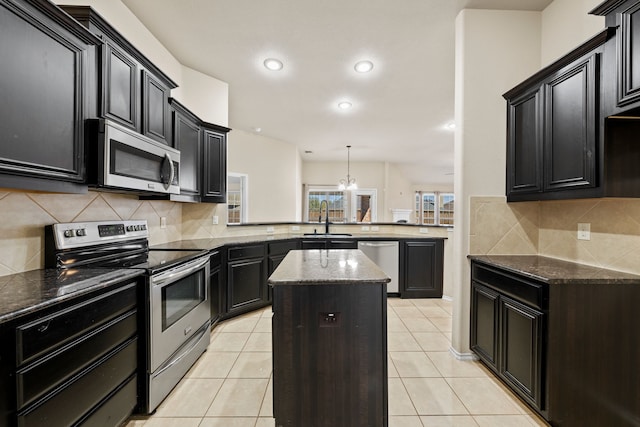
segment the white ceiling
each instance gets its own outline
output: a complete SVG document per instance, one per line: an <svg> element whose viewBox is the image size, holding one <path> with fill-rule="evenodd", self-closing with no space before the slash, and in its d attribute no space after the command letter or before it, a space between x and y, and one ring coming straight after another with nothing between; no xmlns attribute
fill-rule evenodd
<svg viewBox="0 0 640 427"><path fill-rule="evenodd" d="M127 6L182 64L229 83L229 127L251 132L260 127L262 135L297 145L304 161L346 161L346 145L352 145L351 161L386 161L399 163L408 179L414 183L448 184L453 182L453 132L445 127L454 120L454 23L456 15L464 8L543 10L551 0L181 0L122 0ZM276 72L268 71L262 64L266 57L276 57L284 62L284 69ZM367 74L356 73L353 68L356 62L365 59L373 60L374 70ZM354 106L348 111L338 110L337 103L343 100L349 100Z"/></svg>

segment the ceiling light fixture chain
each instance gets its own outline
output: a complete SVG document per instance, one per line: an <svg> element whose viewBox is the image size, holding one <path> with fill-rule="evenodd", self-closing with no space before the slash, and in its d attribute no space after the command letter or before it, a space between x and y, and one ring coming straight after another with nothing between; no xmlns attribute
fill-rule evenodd
<svg viewBox="0 0 640 427"><path fill-rule="evenodd" d="M357 190L357 185L355 178L351 178L350 173L350 151L351 145L347 145L348 152L347 169L347 175L346 179L341 179L338 186L339 190Z"/></svg>

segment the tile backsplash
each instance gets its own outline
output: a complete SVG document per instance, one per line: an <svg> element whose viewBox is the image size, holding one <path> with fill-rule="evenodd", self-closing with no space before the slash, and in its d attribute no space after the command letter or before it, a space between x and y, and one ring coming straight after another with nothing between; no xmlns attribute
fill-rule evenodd
<svg viewBox="0 0 640 427"><path fill-rule="evenodd" d="M640 274L640 199L592 199L534 202L506 203L505 197L471 197L470 254L537 254L617 270ZM578 223L589 223L591 230L591 240L577 240L577 227Z"/></svg>
<svg viewBox="0 0 640 427"><path fill-rule="evenodd" d="M134 196L90 191L86 194L67 194L33 193L8 190L0 190L0 238L2 243L0 247L0 276L42 268L44 264L44 229L45 225L61 222L67 222L132 219L147 219L150 231L150 244L157 244L180 239L182 232L182 204L166 201L143 201ZM166 217L166 228L160 228L160 217Z"/></svg>

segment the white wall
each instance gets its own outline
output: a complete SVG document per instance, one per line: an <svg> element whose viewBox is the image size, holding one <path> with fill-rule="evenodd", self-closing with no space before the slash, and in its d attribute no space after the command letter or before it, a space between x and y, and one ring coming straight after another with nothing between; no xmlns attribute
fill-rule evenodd
<svg viewBox="0 0 640 427"><path fill-rule="evenodd" d="M301 205L299 191L301 187L300 174L300 157L297 146L266 137L234 129L228 136L228 172L248 174L248 222L266 222L299 221L300 217Z"/></svg>
<svg viewBox="0 0 640 427"><path fill-rule="evenodd" d="M542 13L541 65L546 66L561 57L586 41L590 38L604 29L604 17L589 15L588 12L600 4L603 0L554 0Z"/></svg>
<svg viewBox="0 0 640 427"><path fill-rule="evenodd" d="M506 136L506 105L502 94L540 68L541 13L486 10L463 10L456 19L455 116L457 126L455 132L455 178L454 183L456 199L453 258L454 268L454 309L452 343L453 350L460 354L469 354L469 327L470 271L467 256L469 252L470 217L469 200L471 196L486 195L504 196L505 192Z"/></svg>

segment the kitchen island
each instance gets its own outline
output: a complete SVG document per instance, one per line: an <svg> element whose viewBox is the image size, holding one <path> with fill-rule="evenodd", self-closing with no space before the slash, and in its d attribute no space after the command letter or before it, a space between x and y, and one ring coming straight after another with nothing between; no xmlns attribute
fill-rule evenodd
<svg viewBox="0 0 640 427"><path fill-rule="evenodd" d="M386 285L390 278L359 250L295 250L290 252L270 277L268 282L273 288L273 412L277 427L294 426L368 426L383 427L388 425L387 358L387 304Z"/></svg>

